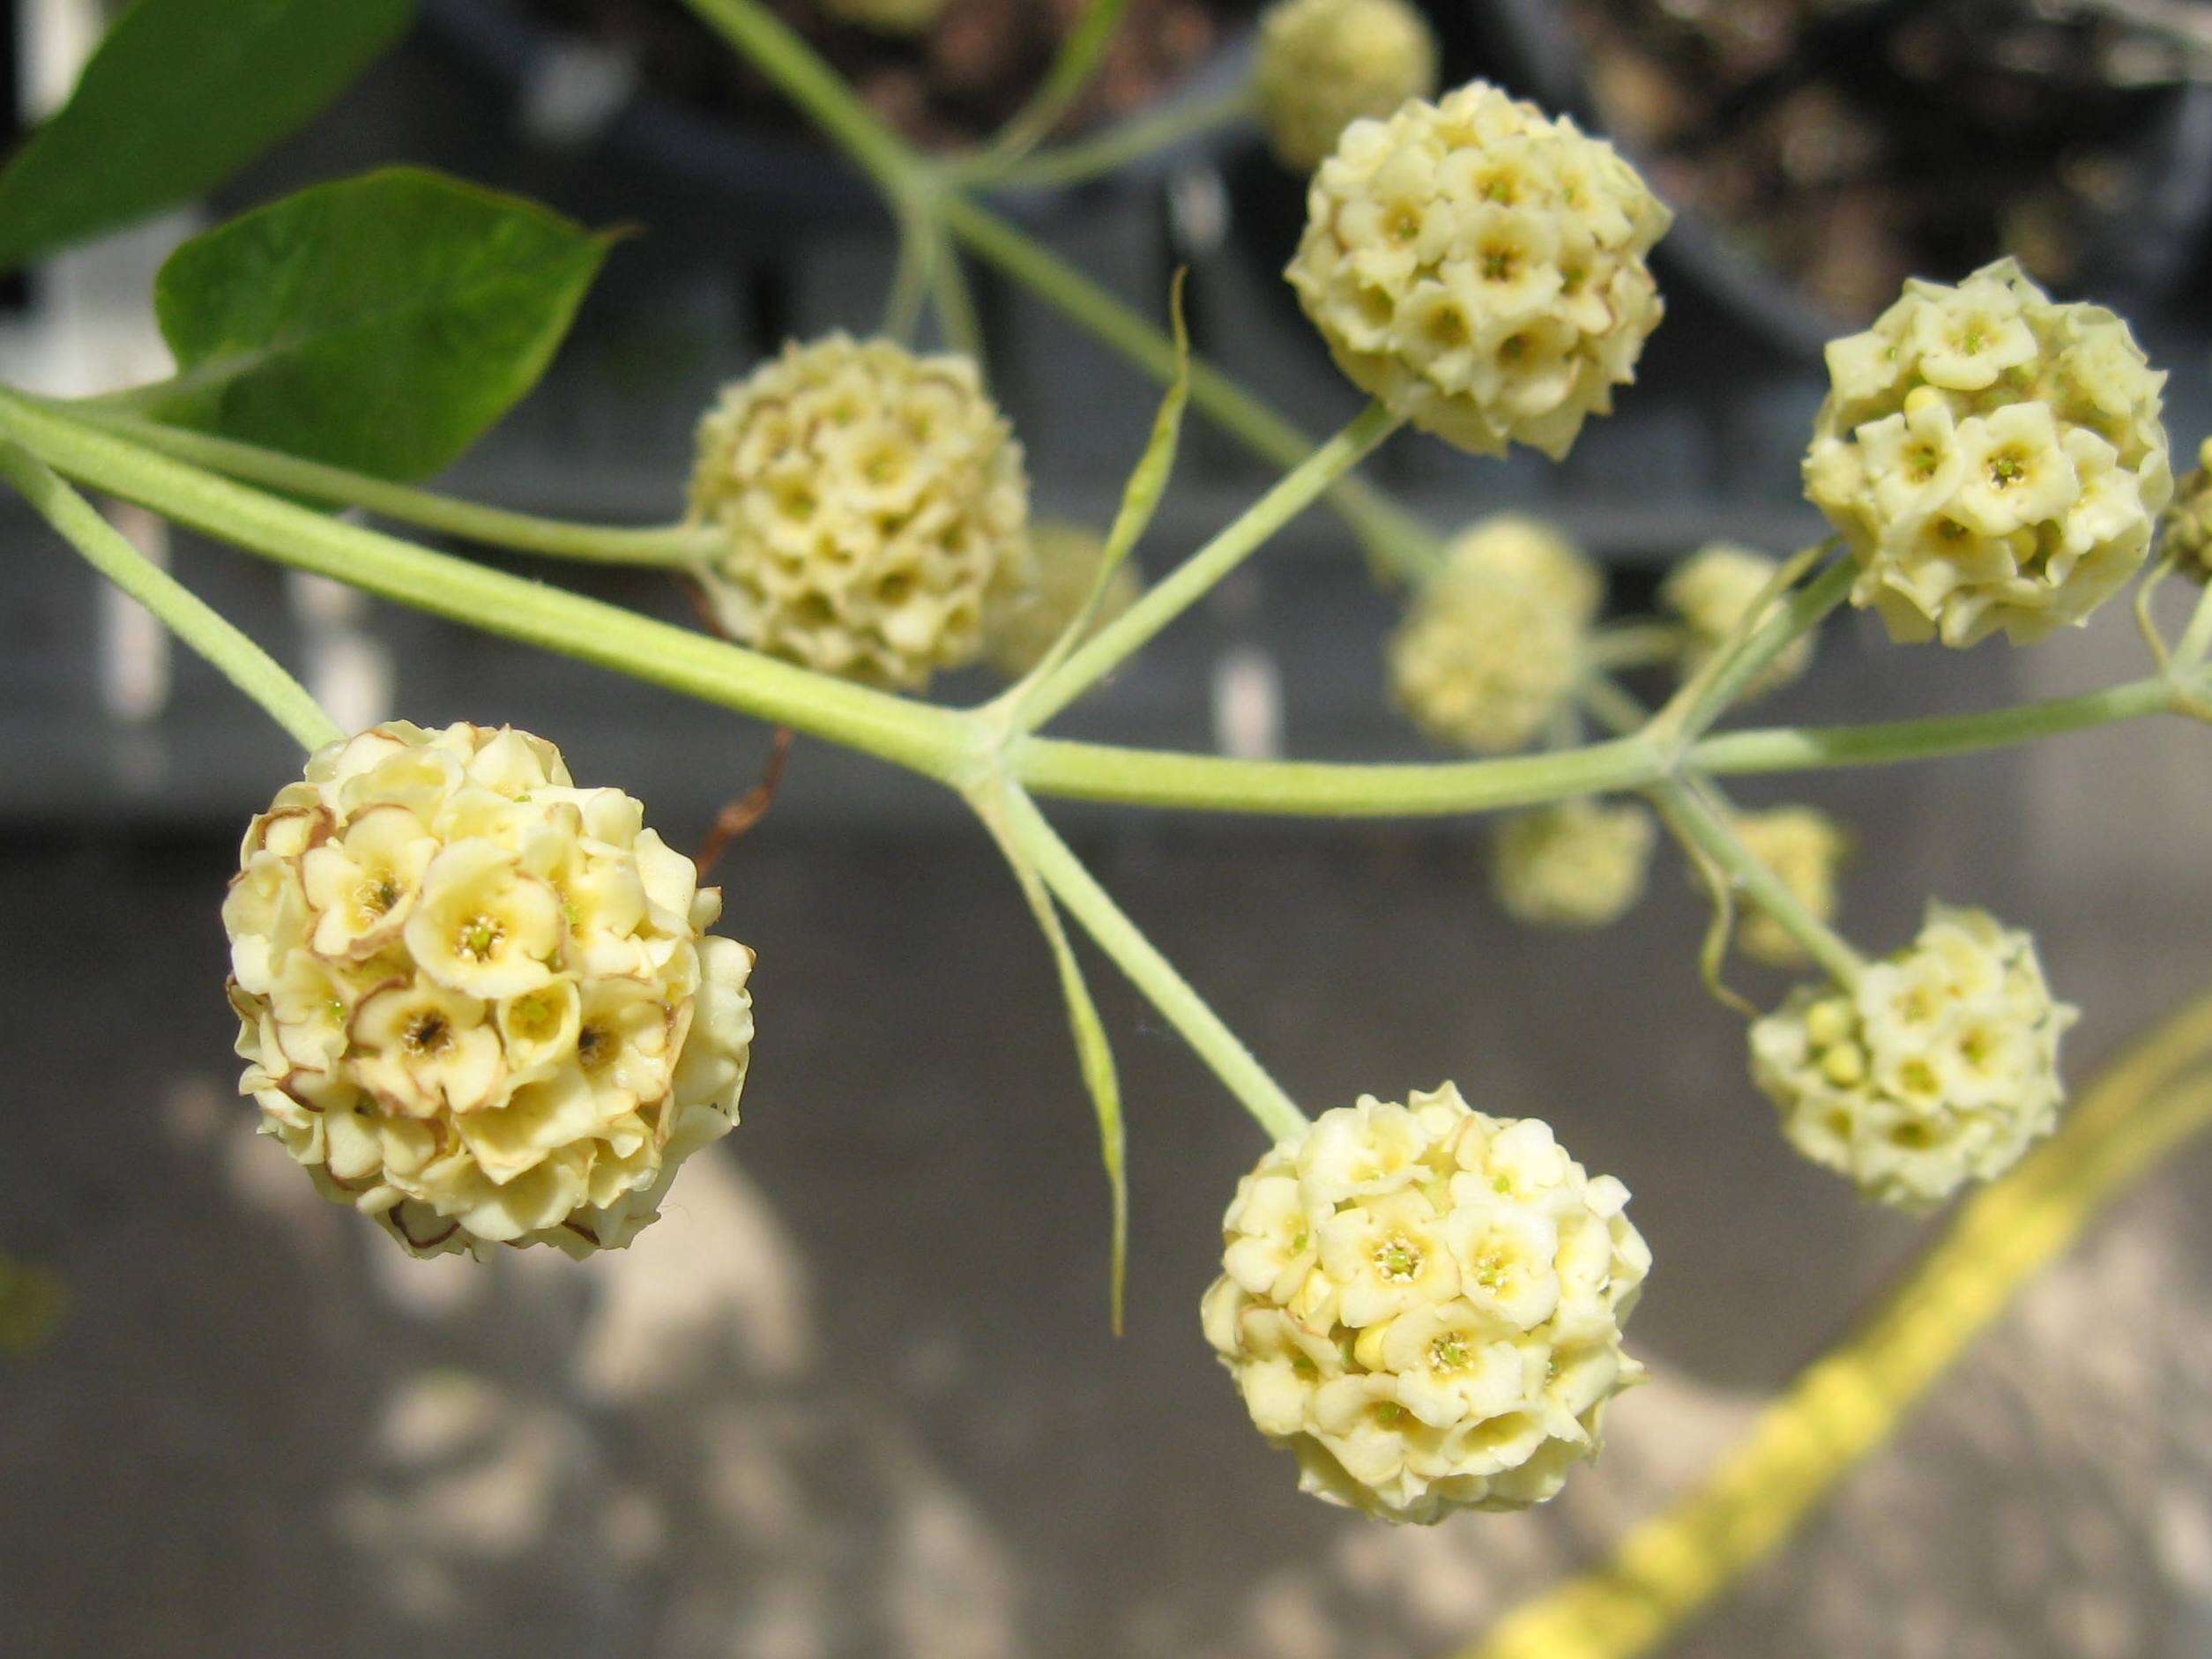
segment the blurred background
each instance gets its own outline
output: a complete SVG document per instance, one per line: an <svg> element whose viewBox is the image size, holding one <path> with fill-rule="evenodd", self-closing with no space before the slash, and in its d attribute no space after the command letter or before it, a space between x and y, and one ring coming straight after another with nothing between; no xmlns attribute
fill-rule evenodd
<svg viewBox="0 0 2212 1659"><path fill-rule="evenodd" d="M1870 1210L1787 1152L1743 1074L1741 1028L1695 982L1702 902L1665 858L1642 908L1593 937L1516 932L1488 902L1479 824L1289 824L1054 809L1109 887L1309 1107L1455 1079L1489 1111L1545 1115L1583 1159L1625 1179L1659 1263L1630 1335L1657 1379L1617 1411L1606 1459L1542 1513L1389 1531L1299 1498L1196 1333L1222 1208L1259 1138L1181 1044L1100 963L1129 1105L1134 1221L1128 1335L1106 1329L1106 1192L1047 960L1009 882L950 795L803 741L771 815L725 858L730 930L757 948L761 1037L741 1132L688 1167L662 1223L620 1257L419 1263L311 1194L236 1098L217 905L242 822L299 763L282 736L10 504L0 504L0 993L12 1014L0 1184L0 1654L1204 1655L1356 1659L1447 1653L1679 1491L1909 1257L1930 1224ZM1554 517L1612 568L1617 607L1639 607L1665 562L1716 537L1784 552L1820 532L1796 486L1826 338L1862 324L1911 272L1949 279L2007 250L2051 286L2117 306L2164 368L2178 465L2212 427L2212 9L2178 0L1430 0L1449 82L1484 74L1610 132L1683 216L1657 258L1670 310L1634 387L1559 467L1399 438L1374 473L1440 527L1510 506ZM454 492L556 515L645 522L676 513L697 410L786 335L875 325L893 244L864 187L668 0L429 0L406 48L217 203L55 260L0 293L0 376L67 393L164 373L145 295L162 254L200 222L314 180L406 159L530 194L596 222L634 222L548 381L445 480ZM1895 1446L1672 1652L1693 1655L2198 1655L2212 1650L2212 1154L2183 1154L2024 1298ZM1860 834L1843 924L1873 949L1903 940L1932 892L2036 928L2055 986L2087 1010L2068 1046L2074 1078L2208 977L2204 734L2161 722L1941 765L1743 787L1747 803L1812 800ZM123 510L118 522L296 669L341 722L510 720L558 740L578 775L628 788L679 846L759 777L767 734L734 718L197 543ZM1381 691L1381 641L1396 612L1335 519L1313 512L1065 723L1070 732L1251 755L1415 756ZM1198 348L1319 432L1356 408L1277 275L1298 233L1303 190L1240 128L1186 144L1117 179L1001 204L1090 274L1155 316L1183 265ZM1029 298L977 271L992 383L1026 443L1040 513L1100 523L1143 442L1156 390ZM888 44L789 0L784 11L904 130L942 145L978 138L1019 104L1072 19L1076 0L956 0L928 35ZM2141 641L2114 613L2036 651L1895 652L1853 617L1829 625L1814 674L1757 707L1758 722L1894 718L2063 692L2142 673ZM1080 122L1105 123L1233 86L1249 60L1246 0L1140 0ZM19 130L63 96L103 18L88 0L0 4L0 98ZM1236 512L1268 476L1194 418L1173 489L1140 554L1156 574ZM681 620L664 579L511 565Z"/></svg>

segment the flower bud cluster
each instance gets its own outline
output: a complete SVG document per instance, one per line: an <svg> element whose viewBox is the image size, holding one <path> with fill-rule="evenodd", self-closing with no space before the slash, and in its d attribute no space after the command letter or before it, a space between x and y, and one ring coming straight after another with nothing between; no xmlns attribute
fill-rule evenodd
<svg viewBox="0 0 2212 1659"><path fill-rule="evenodd" d="M1555 531L1536 520L1501 515L1478 523L1454 540L1445 569L1420 591L1389 645L1389 664L1394 696L1412 720L1437 741L1478 753L1501 753L1522 748L1538 734L1572 692L1583 666L1585 639L1603 598L1603 579L1595 565Z"/></svg>
<svg viewBox="0 0 2212 1659"><path fill-rule="evenodd" d="M890 688L920 688L935 671L965 665L979 654L986 604L1028 584L1027 488L1021 447L982 388L972 360L955 355L918 356L888 339L855 340L839 331L806 346L794 342L726 392L702 422L689 498L694 517L722 532L723 547L696 571L719 622L736 640L801 665Z"/></svg>
<svg viewBox="0 0 2212 1659"><path fill-rule="evenodd" d="M1472 1111L1449 1082L1397 1105L1370 1097L1323 1113L1303 1136L1272 1149L1242 1181L1225 1218L1225 1272L1203 1298L1203 1326L1262 1432L1298 1456L1303 1491L1393 1521L1434 1522L1454 1509L1523 1507L1553 1497L1573 1463L1596 1455L1607 1403L1643 1373L1620 1346L1620 1332L1650 1265L1649 1248L1623 1213L1628 1193L1615 1179L1586 1176L1538 1120L1501 1120Z"/></svg>
<svg viewBox="0 0 2212 1659"><path fill-rule="evenodd" d="M1650 814L1633 803L1604 804L1584 798L1506 815L1495 833L1493 867L1493 889L1501 906L1516 919L1530 925L1583 928L1603 927L1619 919L1643 894L1655 835Z"/></svg>
<svg viewBox="0 0 2212 1659"><path fill-rule="evenodd" d="M1806 494L1843 535L1859 569L1852 602L1878 610L1895 639L1968 647L2000 628L2015 644L2037 641L2062 624L2079 624L2143 563L2156 519L2172 493L2167 438L2160 420L2164 375L2152 369L2122 319L2099 306L2053 302L2007 258L1952 286L1914 279L1868 331L1829 343L1826 353L1831 383L1804 466Z"/></svg>
<svg viewBox="0 0 2212 1659"><path fill-rule="evenodd" d="M749 949L704 932L720 912L719 891L697 888L694 866L643 825L640 804L616 788L576 788L555 746L523 732L458 725L436 732L394 721L323 748L250 826L225 905L244 1092L259 1105L263 1125L330 1197L372 1216L417 1255L548 1242L574 1255L624 1244L652 1219L679 1163L733 1127L752 1041Z"/></svg>
<svg viewBox="0 0 2212 1659"><path fill-rule="evenodd" d="M1866 970L1854 991L1806 985L1750 1029L1753 1079L1779 1108L1784 1133L1805 1157L1850 1177L1870 1199L1906 1209L1940 1202L1970 1179L1994 1179L2053 1127L2064 1093L2058 1069L2059 1040L2077 1013L2052 997L2028 933L2005 927L1983 911L1931 903L1922 930L1910 947Z"/></svg>
<svg viewBox="0 0 2212 1659"><path fill-rule="evenodd" d="M1084 527L1046 520L1034 524L1030 537L1032 580L1019 589L1002 586L987 599L983 627L985 655L994 668L1008 680L1017 680L1036 666L1072 621L1091 594L1106 548L1103 539ZM1142 583L1136 566L1125 556L1109 577L1086 631L1086 637L1124 614L1142 594Z"/></svg>
<svg viewBox="0 0 2212 1659"><path fill-rule="evenodd" d="M1765 554L1729 543L1715 542L1702 548L1673 567L1661 584L1658 596L1662 607L1679 618L1688 637L1681 668L1686 676L1694 674L1732 633L1771 584L1781 566ZM1814 635L1806 631L1791 641L1745 685L1742 696L1754 696L1800 677L1810 666L1814 648Z"/></svg>
<svg viewBox="0 0 2212 1659"><path fill-rule="evenodd" d="M1612 386L1631 381L1635 362L1663 309L1645 257L1672 220L1634 169L1606 145L1484 83L1472 83L1434 102L1410 101L1384 121L1354 121L1310 182L1306 232L1286 275L1340 368L1356 384L1414 425L1474 453L1501 455L1510 440L1562 458L1589 414L1609 413Z"/></svg>
<svg viewBox="0 0 2212 1659"><path fill-rule="evenodd" d="M1262 123L1277 159L1294 172L1309 172L1334 149L1345 128L1355 119L1386 117L1409 99L1429 97L1435 90L1436 48L1427 22L1407 0L1277 0L1262 16L1253 81Z"/></svg>
<svg viewBox="0 0 2212 1659"><path fill-rule="evenodd" d="M2201 585L2212 580L2212 437L2201 445L2197 466L2180 479L2163 521L2161 552L2173 561L2176 569Z"/></svg>

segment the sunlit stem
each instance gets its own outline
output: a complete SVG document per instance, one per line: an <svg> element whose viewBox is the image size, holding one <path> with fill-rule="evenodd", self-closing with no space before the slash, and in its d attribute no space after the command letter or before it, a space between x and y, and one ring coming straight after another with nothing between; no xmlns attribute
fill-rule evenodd
<svg viewBox="0 0 2212 1659"><path fill-rule="evenodd" d="M56 411L108 430L146 448L253 484L335 506L357 507L384 517L482 545L559 558L614 564L679 567L697 562L714 552L720 537L711 527L686 524L640 528L606 526L555 520L469 502L237 441L205 435L86 405L53 405Z"/></svg>
<svg viewBox="0 0 2212 1659"><path fill-rule="evenodd" d="M1671 777L1652 786L1648 792L1672 831L1717 867L1747 899L1766 913L1844 989L1855 988L1864 971L1866 961L1848 941L1811 911L1777 875L1748 851L1720 810L1702 795L1693 780Z"/></svg>
<svg viewBox="0 0 2212 1659"><path fill-rule="evenodd" d="M1301 512L1329 486L1395 431L1401 420L1380 404L1373 404L1330 441L1285 476L1232 524L1143 595L1131 608L1079 647L1028 696L1023 709L1024 723L1032 729L1043 725L1143 645Z"/></svg>
<svg viewBox="0 0 2212 1659"><path fill-rule="evenodd" d="M0 473L100 574L141 605L257 704L304 748L311 752L346 735L310 695L257 644L144 555L48 465L16 443L0 440Z"/></svg>
<svg viewBox="0 0 2212 1659"><path fill-rule="evenodd" d="M1203 1000L1118 907L1021 791L1008 788L1002 800L1007 833L1030 860L1056 898L1187 1041L1270 1135L1280 1142L1301 1135L1308 1124L1302 1112Z"/></svg>

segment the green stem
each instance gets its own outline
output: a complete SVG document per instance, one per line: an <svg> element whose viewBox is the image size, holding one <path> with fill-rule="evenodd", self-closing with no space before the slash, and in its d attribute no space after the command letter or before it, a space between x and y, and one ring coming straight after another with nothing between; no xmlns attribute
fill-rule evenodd
<svg viewBox="0 0 2212 1659"><path fill-rule="evenodd" d="M2203 662L2208 651L2212 650L2212 585L2208 587L2199 600L2173 654L2173 662L2183 671L2194 669Z"/></svg>
<svg viewBox="0 0 2212 1659"><path fill-rule="evenodd" d="M1773 871L1750 852L1721 813L1702 798L1691 781L1672 777L1652 786L1648 792L1673 833L1718 867L1732 885L1779 925L1843 988L1853 988L1865 971L1865 960L1843 937L1814 914Z"/></svg>
<svg viewBox="0 0 2212 1659"><path fill-rule="evenodd" d="M1684 650L1686 631L1678 625L1654 621L1621 623L1600 630L1591 637L1585 656L1591 667L1608 673L1650 666L1675 660Z"/></svg>
<svg viewBox="0 0 2212 1659"><path fill-rule="evenodd" d="M16 443L0 441L0 473L103 577L141 605L251 699L310 753L346 735L305 689L252 640L148 559L49 466Z"/></svg>
<svg viewBox="0 0 2212 1659"><path fill-rule="evenodd" d="M385 598L847 745L942 780L963 775L973 766L972 725L954 712L833 679L715 639L337 519L190 467L72 417L0 391L0 433L13 438L61 472L284 564L324 575Z"/></svg>
<svg viewBox="0 0 2212 1659"><path fill-rule="evenodd" d="M927 270L932 296L942 336L947 348L974 360L980 370L983 362L981 330L972 295L961 261L961 255L933 224L931 233L933 244Z"/></svg>
<svg viewBox="0 0 2212 1659"><path fill-rule="evenodd" d="M1083 14L1061 46L1034 96L1002 128L986 150L954 170L957 178L981 180L996 177L1032 149L1058 125L1100 67L1130 0L1090 0Z"/></svg>
<svg viewBox="0 0 2212 1659"><path fill-rule="evenodd" d="M948 192L937 203L948 230L973 252L1062 312L1067 317L1165 385L1178 373L1177 353L1169 335L1062 260L987 210L958 193ZM1437 538L1411 516L1358 478L1345 478L1330 489L1329 501L1380 563L1402 580L1422 582L1441 566L1445 555ZM1192 360L1192 403L1258 457L1279 467L1296 466L1313 451L1311 438L1203 359Z"/></svg>
<svg viewBox="0 0 2212 1659"><path fill-rule="evenodd" d="M1061 146L1008 167L992 175L992 183L1002 188L1028 189L1065 186L1108 174L1130 162L1248 116L1255 106L1250 87L1242 86L1212 98L1173 103L1153 114L1122 122L1092 138Z"/></svg>
<svg viewBox="0 0 2212 1659"><path fill-rule="evenodd" d="M560 521L483 506L235 441L194 432L90 405L48 404L52 409L193 465L269 488L334 505L357 507L385 517L481 544L558 558L659 567L679 567L697 562L715 551L720 539L711 528L681 524L646 528L610 527Z"/></svg>
<svg viewBox="0 0 2212 1659"><path fill-rule="evenodd" d="M1043 725L1149 641L1308 506L1323 491L1396 429L1401 419L1378 402L1368 406L1336 436L1282 478L1255 503L1107 627L1099 630L1038 684L1023 703L1024 721L1032 730Z"/></svg>
<svg viewBox="0 0 2212 1659"><path fill-rule="evenodd" d="M1061 903L1192 1046L1266 1132L1280 1142L1302 1134L1308 1125L1304 1114L1220 1018L1118 907L1020 789L1007 789L1002 795L1005 828Z"/></svg>
<svg viewBox="0 0 2212 1659"><path fill-rule="evenodd" d="M1731 647L1724 647L1655 716L1650 733L1655 740L1673 744L1694 742L1730 707L1761 670L1799 636L1814 628L1847 596L1858 573L1849 556L1837 557L1816 578L1791 595Z"/></svg>

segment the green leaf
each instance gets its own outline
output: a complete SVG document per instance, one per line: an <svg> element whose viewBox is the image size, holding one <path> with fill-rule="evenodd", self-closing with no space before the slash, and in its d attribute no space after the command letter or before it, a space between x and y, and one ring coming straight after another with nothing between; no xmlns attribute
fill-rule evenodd
<svg viewBox="0 0 2212 1659"><path fill-rule="evenodd" d="M423 476L443 467L522 397L545 371L612 240L532 204L422 170L398 167L309 189L218 227L177 249L155 281L155 313L180 368L177 377L125 398L152 418L274 448L317 461L398 480Z"/></svg>
<svg viewBox="0 0 2212 1659"><path fill-rule="evenodd" d="M413 21L413 0L138 0L112 26L90 60L68 102L34 133L0 176L0 270L203 194L308 121L397 41Z"/></svg>

